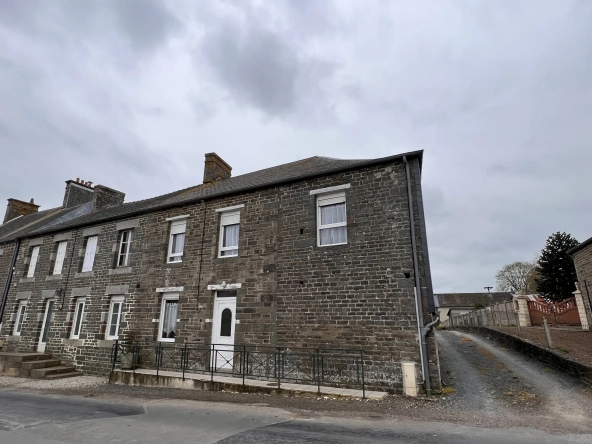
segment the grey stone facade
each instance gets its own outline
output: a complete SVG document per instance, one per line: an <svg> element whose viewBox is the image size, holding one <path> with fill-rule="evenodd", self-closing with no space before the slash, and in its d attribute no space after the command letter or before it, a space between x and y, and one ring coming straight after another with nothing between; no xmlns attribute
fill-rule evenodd
<svg viewBox="0 0 592 444"><path fill-rule="evenodd" d="M148 342L159 341L159 320L163 293L170 290L180 293L176 343L211 343L215 288L237 284L235 343L297 347L364 349L368 384L398 391L402 388L401 361L420 362L405 170L400 157L380 163L228 193L152 210L136 210L129 216L94 222L83 217L30 237L36 243L43 239L34 278L26 278L32 247L27 239L23 238L8 299L0 339L6 339L5 347L16 350L35 350L40 337L47 298L57 294L46 350L73 364L86 374L107 374L112 342L105 339L111 298L125 296L119 339L133 338ZM347 244L318 247L316 190L338 187L345 193L347 216ZM414 205L424 317L428 323L433 308L421 194L419 161L411 162ZM241 212L238 256L219 258L221 208L236 208ZM182 262L167 263L172 219L183 216L186 224ZM11 335L19 302L17 294L29 293L28 315L19 337ZM117 266L118 245L122 230L132 230L131 259L125 266ZM439 372L435 339L432 332L427 339L432 387L439 389ZM86 297L86 314L78 339L71 339L76 299ZM88 237L99 236L92 271L82 271ZM62 275L53 276L58 241L68 240ZM11 244L5 244L0 259L0 276L4 283Z"/></svg>
<svg viewBox="0 0 592 444"><path fill-rule="evenodd" d="M592 238L591 238L576 248L572 255L576 269L579 286L588 319L588 325L592 324L592 308L590 302L592 299Z"/></svg>

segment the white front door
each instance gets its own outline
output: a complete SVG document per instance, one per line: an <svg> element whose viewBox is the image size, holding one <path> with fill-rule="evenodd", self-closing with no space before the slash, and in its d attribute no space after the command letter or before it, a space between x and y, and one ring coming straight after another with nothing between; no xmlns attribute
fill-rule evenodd
<svg viewBox="0 0 592 444"><path fill-rule="evenodd" d="M214 316L212 324L213 328L212 335L212 343L215 351L212 355L212 366L217 370L223 369L232 370L233 366L235 326L236 314L236 296L226 296L232 292L218 292L214 304Z"/></svg>
<svg viewBox="0 0 592 444"><path fill-rule="evenodd" d="M50 328L51 327L53 310L55 305L55 299L48 299L46 303L44 318L40 335L38 347L38 352L44 352L46 345Z"/></svg>

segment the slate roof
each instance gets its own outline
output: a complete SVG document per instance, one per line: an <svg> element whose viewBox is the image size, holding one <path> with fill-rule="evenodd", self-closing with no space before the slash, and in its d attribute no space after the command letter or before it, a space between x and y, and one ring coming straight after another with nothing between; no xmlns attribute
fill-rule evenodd
<svg viewBox="0 0 592 444"><path fill-rule="evenodd" d="M29 214L29 215L18 217L0 225L0 244L8 242L24 236L35 231L48 228L55 225L63 223L71 219L91 212L93 207L92 202L74 207L66 208L59 207Z"/></svg>
<svg viewBox="0 0 592 444"><path fill-rule="evenodd" d="M513 297L512 293L506 292L493 292L491 293L446 293L434 294L434 299L437 307L445 308L448 307L462 307L473 308L478 302L487 305L504 302L505 301L511 301Z"/></svg>
<svg viewBox="0 0 592 444"><path fill-rule="evenodd" d="M215 182L211 184L203 184L149 199L127 203L91 213L61 224L50 227L42 227L30 232L31 236L69 229L76 227L96 224L122 218L195 202L206 199L250 191L261 188L294 182L347 170L351 170L399 160L406 156L410 158L418 157L421 166L423 151L416 151L397 155L375 159L357 159L351 160L330 158L317 156L273 167Z"/></svg>
<svg viewBox="0 0 592 444"><path fill-rule="evenodd" d="M572 255L579 251L587 246L592 244L592 237L577 245L578 246L574 247L566 252L570 255Z"/></svg>

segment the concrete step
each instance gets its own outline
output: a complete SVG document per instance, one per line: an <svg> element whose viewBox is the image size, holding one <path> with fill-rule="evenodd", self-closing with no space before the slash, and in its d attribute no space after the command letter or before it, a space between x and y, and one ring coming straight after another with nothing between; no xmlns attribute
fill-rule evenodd
<svg viewBox="0 0 592 444"><path fill-rule="evenodd" d="M80 376L82 376L82 373L77 371L71 371L73 372L51 374L45 377L46 380L50 380L66 378Z"/></svg>
<svg viewBox="0 0 592 444"><path fill-rule="evenodd" d="M67 373L76 372L75 368L71 366L54 366L56 367L51 367L36 369L31 370L30 377L34 379L45 379L51 375Z"/></svg>
<svg viewBox="0 0 592 444"><path fill-rule="evenodd" d="M26 362L42 360L47 360L52 358L52 354L41 353L37 353L29 352L31 353L15 352L0 352L0 359L9 362Z"/></svg>
<svg viewBox="0 0 592 444"><path fill-rule="evenodd" d="M26 370L30 370L43 368L60 366L61 364L59 359L50 359L46 360L31 361L23 362L20 369Z"/></svg>

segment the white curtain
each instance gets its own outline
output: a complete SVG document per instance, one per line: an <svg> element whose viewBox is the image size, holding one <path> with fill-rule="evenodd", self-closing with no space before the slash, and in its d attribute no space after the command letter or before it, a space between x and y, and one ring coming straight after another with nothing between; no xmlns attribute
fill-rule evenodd
<svg viewBox="0 0 592 444"><path fill-rule="evenodd" d="M229 250L223 250L222 255L238 255L239 230L239 224L234 224L232 225L228 225L224 226L223 247L227 248L228 247L237 247L237 249Z"/></svg>
<svg viewBox="0 0 592 444"><path fill-rule="evenodd" d="M176 325L178 309L178 301L165 301L162 331L162 338L174 338L176 335Z"/></svg>
<svg viewBox="0 0 592 444"><path fill-rule="evenodd" d="M327 245L343 243L347 243L347 229L344 225L343 227L323 229L320 230L320 241L321 245Z"/></svg>
<svg viewBox="0 0 592 444"><path fill-rule="evenodd" d="M321 245L327 245L343 243L347 243L347 227L343 226L328 228L322 228L323 226L328 225L342 223L346 223L346 210L345 203L338 203L340 204L322 206L320 207L321 217L320 242Z"/></svg>
<svg viewBox="0 0 592 444"><path fill-rule="evenodd" d="M173 235L173 242L172 249L171 253L173 254L178 253L182 253L183 252L185 233L181 233Z"/></svg>
<svg viewBox="0 0 592 444"><path fill-rule="evenodd" d="M326 225L338 223L342 223L346 222L346 210L345 203L340 203L340 204L321 206L321 225Z"/></svg>

